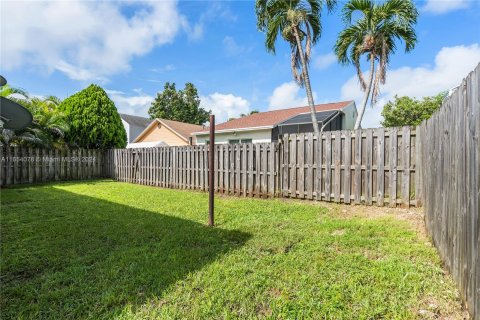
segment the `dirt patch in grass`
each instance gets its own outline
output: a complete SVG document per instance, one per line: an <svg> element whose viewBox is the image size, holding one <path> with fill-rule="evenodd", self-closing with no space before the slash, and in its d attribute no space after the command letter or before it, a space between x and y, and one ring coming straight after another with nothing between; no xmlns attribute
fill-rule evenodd
<svg viewBox="0 0 480 320"><path fill-rule="evenodd" d="M322 202L321 205L329 210L329 214L345 219L357 218L378 219L389 217L407 222L411 228L425 244L427 246L433 246L433 245L427 233L425 225L424 214L422 208L411 208L407 209L358 205L350 205L327 203ZM428 295L421 299L419 310L412 310L417 313L419 319L442 319L446 320L461 319L471 319L468 311L462 306L457 292L449 292L438 298L434 298ZM365 250L364 254L367 258L375 260L380 258L373 252ZM446 282L450 276L449 272L443 267L443 274ZM335 230L331 235L342 235L345 230ZM453 295L455 299L451 299Z"/></svg>
<svg viewBox="0 0 480 320"><path fill-rule="evenodd" d="M321 205L329 210L329 213L339 217L347 219L354 218L363 218L374 219L388 217L392 217L407 222L411 225L412 229L416 231L418 235L427 240L428 239L425 227L424 218L424 214L421 208L408 208L410 209L396 208L382 207L358 205L347 205L328 203L323 203L322 201Z"/></svg>
<svg viewBox="0 0 480 320"><path fill-rule="evenodd" d="M458 305L454 305L443 299L441 300L430 297L425 297L427 298L422 299L420 304L421 308L417 312L419 319L437 319L446 320L467 319L471 319L469 313L463 308L459 308Z"/></svg>

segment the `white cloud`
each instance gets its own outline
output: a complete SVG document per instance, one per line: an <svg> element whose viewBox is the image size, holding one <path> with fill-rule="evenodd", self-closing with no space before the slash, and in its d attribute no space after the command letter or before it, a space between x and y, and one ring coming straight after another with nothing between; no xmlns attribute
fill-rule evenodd
<svg viewBox="0 0 480 320"><path fill-rule="evenodd" d="M177 68L172 64L167 64L167 65L160 67L150 69L150 71L157 73L164 73L168 72L173 71Z"/></svg>
<svg viewBox="0 0 480 320"><path fill-rule="evenodd" d="M313 63L314 68L321 70L328 68L330 66L336 62L337 60L336 56L332 53L327 53L329 54L321 55L320 55L314 58Z"/></svg>
<svg viewBox="0 0 480 320"><path fill-rule="evenodd" d="M241 97L235 96L232 94L222 94L217 92L206 96L201 96L200 99L201 101L200 106L206 110L211 110L216 117L216 122L219 123L226 121L230 118L235 118L240 116L240 114L246 114L250 112L250 103L245 99Z"/></svg>
<svg viewBox="0 0 480 320"><path fill-rule="evenodd" d="M104 76L97 75L93 72L86 69L77 67L62 60L61 60L53 67L56 69L66 74L70 79L82 81L97 81L103 83L107 82L107 80Z"/></svg>
<svg viewBox="0 0 480 320"><path fill-rule="evenodd" d="M186 18L179 14L176 3L172 1L138 2L133 7L131 2L73 1L12 1L2 2L1 18L2 26L1 68L8 70L18 68L33 67L49 73L58 70L74 80L90 80L105 81L109 75L129 70L132 57L144 55L155 47L171 42L186 23ZM137 9L129 16L122 15L122 11L125 7Z"/></svg>
<svg viewBox="0 0 480 320"><path fill-rule="evenodd" d="M244 53L246 49L242 46L238 44L237 43L233 37L227 36L223 39L223 41L224 49L227 54L227 55L232 56L240 55L240 54Z"/></svg>
<svg viewBox="0 0 480 320"><path fill-rule="evenodd" d="M427 0L425 5L422 9L427 12L435 14L443 14L451 11L468 8L473 1L474 0Z"/></svg>
<svg viewBox="0 0 480 320"><path fill-rule="evenodd" d="M192 25L188 23L185 19L182 24L185 29L190 40L194 41L202 39L204 32L205 28L205 24L210 21L217 20L215 21L222 20L230 22L234 22L237 20L237 16L231 12L230 8L222 3L218 1L210 3L210 4L206 11L201 14L198 20L198 22Z"/></svg>
<svg viewBox="0 0 480 320"><path fill-rule="evenodd" d="M136 89L132 90L137 94L135 95L128 95L122 91L112 90L106 90L107 93L114 102L119 112L134 115L146 117L148 116L148 110L154 97L146 94L140 89Z"/></svg>
<svg viewBox="0 0 480 320"><path fill-rule="evenodd" d="M291 81L292 82L286 82L275 88L272 94L269 98L269 110L281 109L285 108L289 108L308 105L308 101L306 96L304 94L304 89L300 88L295 82ZM315 92L312 93L315 100L317 96Z"/></svg>
<svg viewBox="0 0 480 320"><path fill-rule="evenodd" d="M380 114L383 105L395 95L421 98L421 97L434 95L452 88L459 85L461 81L469 72L473 70L480 61L480 47L478 43L468 46L443 47L436 55L433 67L403 67L387 71L387 81L385 85L381 87L381 95L379 100L374 108L367 107L362 123L362 127L378 127L382 118ZM341 92L341 99L346 100L355 99L359 108L363 100L364 94L360 89L356 75L351 77L342 87Z"/></svg>

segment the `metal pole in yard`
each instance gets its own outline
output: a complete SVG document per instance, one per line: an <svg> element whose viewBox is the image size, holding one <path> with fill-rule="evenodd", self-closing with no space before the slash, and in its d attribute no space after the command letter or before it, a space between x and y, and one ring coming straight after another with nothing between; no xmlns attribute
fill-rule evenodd
<svg viewBox="0 0 480 320"><path fill-rule="evenodd" d="M209 219L208 226L214 226L214 167L215 151L214 153L215 145L215 117L212 113L210 116L210 128L209 151Z"/></svg>

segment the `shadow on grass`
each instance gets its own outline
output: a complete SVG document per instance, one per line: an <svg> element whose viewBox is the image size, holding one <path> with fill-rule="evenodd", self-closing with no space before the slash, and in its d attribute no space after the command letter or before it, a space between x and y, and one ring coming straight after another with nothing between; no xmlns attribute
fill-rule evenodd
<svg viewBox="0 0 480 320"><path fill-rule="evenodd" d="M48 187L2 191L1 246L1 293L0 302L3 318L109 318L119 314L125 308L137 308L149 299L161 298L163 292L178 281L187 278L189 274L199 270L230 251L240 247L251 237L243 232L213 228L188 220L139 209L99 199L76 194Z"/></svg>

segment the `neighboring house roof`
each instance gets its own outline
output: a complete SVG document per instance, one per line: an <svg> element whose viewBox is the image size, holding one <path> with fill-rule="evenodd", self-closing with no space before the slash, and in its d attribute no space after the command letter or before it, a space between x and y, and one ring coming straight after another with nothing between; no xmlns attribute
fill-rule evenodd
<svg viewBox="0 0 480 320"><path fill-rule="evenodd" d="M192 133L197 131L204 130L206 126L192 124L176 121L164 119L157 118L152 121L133 142L135 143L142 138L145 134L149 132L151 128L159 123L170 129L173 132L182 139L188 142L190 137Z"/></svg>
<svg viewBox="0 0 480 320"><path fill-rule="evenodd" d="M312 123L311 116L311 112L306 112L308 113L302 113L294 116L282 122L277 124L279 126L294 125ZM318 122L324 122L329 120L330 118L339 113L341 114L344 113L340 110L338 109L336 110L329 110L320 112L316 112L316 118Z"/></svg>
<svg viewBox="0 0 480 320"><path fill-rule="evenodd" d="M152 119L145 118L143 117L125 114L120 113L120 117L126 122L137 126L145 128L146 127L152 122Z"/></svg>
<svg viewBox="0 0 480 320"><path fill-rule="evenodd" d="M300 107L261 112L228 121L215 126L215 131L218 132L224 131L245 130L267 128L272 128L276 125L299 114L311 112L308 106ZM316 112L320 112L330 110L340 110L354 102L352 101L344 101L341 102L321 104L315 105ZM204 130L193 133L196 134L205 134L208 132Z"/></svg>

